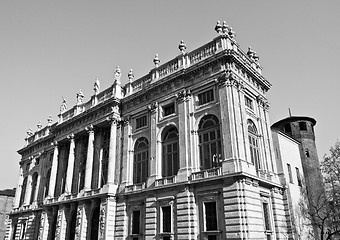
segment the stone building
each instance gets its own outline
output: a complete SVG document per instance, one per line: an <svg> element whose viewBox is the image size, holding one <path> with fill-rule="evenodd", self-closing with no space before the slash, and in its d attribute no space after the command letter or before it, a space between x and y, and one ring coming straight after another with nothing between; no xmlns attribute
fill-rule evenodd
<svg viewBox="0 0 340 240"><path fill-rule="evenodd" d="M1 240L5 238L8 215L11 211L13 209L13 205L15 193L15 189L6 189L4 190L0 190L0 238Z"/></svg>
<svg viewBox="0 0 340 240"><path fill-rule="evenodd" d="M258 56L253 50L243 51L235 40L235 32L224 22L215 26L217 36L202 46L190 52L186 52L186 46L182 40L179 45L180 54L162 65L157 54L153 61L155 65L149 73L138 79L134 79L133 70L129 72L124 86L119 66L114 72L113 82L110 87L101 91L99 81L95 81L93 94L86 103L82 91L77 94L75 105L69 108L64 98L56 124L50 117L45 128L40 122L36 131L27 131L26 146L18 151L21 156L20 167L21 173L19 178L14 209L11 213L7 239L167 239L285 239L293 237L292 224L289 214L289 198L282 180L285 176L283 172L279 174L272 136L268 114L269 105L265 94L272 86L262 75Z"/></svg>

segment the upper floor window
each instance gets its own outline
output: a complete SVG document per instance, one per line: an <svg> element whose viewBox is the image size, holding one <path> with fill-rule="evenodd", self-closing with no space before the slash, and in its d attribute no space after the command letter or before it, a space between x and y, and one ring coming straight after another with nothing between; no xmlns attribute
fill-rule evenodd
<svg viewBox="0 0 340 240"><path fill-rule="evenodd" d="M198 104L201 105L214 101L214 93L213 89L209 89L211 90L208 90L204 92L198 94Z"/></svg>
<svg viewBox="0 0 340 240"><path fill-rule="evenodd" d="M136 184L144 182L146 182L148 175L148 141L145 137L138 139L135 144L134 153L133 174L133 183Z"/></svg>
<svg viewBox="0 0 340 240"><path fill-rule="evenodd" d="M293 178L292 174L291 165L289 164L287 164L287 168L289 177L289 182L292 183L293 183Z"/></svg>
<svg viewBox="0 0 340 240"><path fill-rule="evenodd" d="M27 177L25 177L21 187L21 192L20 197L19 206L22 206L24 204L25 194L27 186Z"/></svg>
<svg viewBox="0 0 340 240"><path fill-rule="evenodd" d="M145 114L144 116L143 116L136 118L136 129L138 129L142 127L147 126L147 118Z"/></svg>
<svg viewBox="0 0 340 240"><path fill-rule="evenodd" d="M30 167L30 163L27 163L26 166L26 171L29 171Z"/></svg>
<svg viewBox="0 0 340 240"><path fill-rule="evenodd" d="M40 158L38 156L35 160L35 165L39 165L40 163Z"/></svg>
<svg viewBox="0 0 340 240"><path fill-rule="evenodd" d="M179 169L179 143L178 132L177 128L173 127L172 127L165 131L165 132L163 136L162 151L162 176L165 177L176 175Z"/></svg>
<svg viewBox="0 0 340 240"><path fill-rule="evenodd" d="M172 114L175 113L175 103L173 102L171 103L166 105L162 107L163 112L163 116L167 116Z"/></svg>
<svg viewBox="0 0 340 240"><path fill-rule="evenodd" d="M299 122L299 127L300 131L307 131L307 126L306 122Z"/></svg>
<svg viewBox="0 0 340 240"><path fill-rule="evenodd" d="M35 200L36 191L38 190L37 188L38 174L39 173L35 172L32 177L31 189L30 204L32 204L36 199Z"/></svg>
<svg viewBox="0 0 340 240"><path fill-rule="evenodd" d="M245 103L246 107L247 107L253 110L253 100L250 98L246 96L245 97Z"/></svg>
<svg viewBox="0 0 340 240"><path fill-rule="evenodd" d="M48 190L49 192L49 186L51 174L51 170L50 168L47 172L45 179L44 193L44 197L47 197L49 193Z"/></svg>
<svg viewBox="0 0 340 240"><path fill-rule="evenodd" d="M250 155L252 163L254 164L257 170L260 169L261 169L260 160L260 154L259 147L257 130L255 124L250 120L247 121L248 127L248 136L250 151Z"/></svg>
<svg viewBox="0 0 340 240"><path fill-rule="evenodd" d="M200 160L202 169L208 169L221 166L222 154L220 127L219 121L217 117L213 115L207 115L202 118L199 124L198 134L199 138L199 142Z"/></svg>
<svg viewBox="0 0 340 240"><path fill-rule="evenodd" d="M302 182L300 173L299 168L296 167L295 170L296 168L296 173L298 185L299 186L301 187L302 186Z"/></svg>
<svg viewBox="0 0 340 240"><path fill-rule="evenodd" d="M101 131L102 150L101 163L101 169L99 182L100 186L101 187L107 183L108 167L109 150L110 138L110 129L108 128L106 128Z"/></svg>
<svg viewBox="0 0 340 240"><path fill-rule="evenodd" d="M130 226L129 230L130 238L128 239L134 240L138 240L142 239L143 229L143 223L142 208L139 206L133 206L130 212Z"/></svg>
<svg viewBox="0 0 340 240"><path fill-rule="evenodd" d="M284 124L284 132L287 133L291 133L292 131L290 123L286 123L288 124Z"/></svg>

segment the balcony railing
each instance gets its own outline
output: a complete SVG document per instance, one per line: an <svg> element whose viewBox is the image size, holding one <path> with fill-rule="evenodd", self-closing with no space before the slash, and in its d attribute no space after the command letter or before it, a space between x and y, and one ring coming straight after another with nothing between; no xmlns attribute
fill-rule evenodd
<svg viewBox="0 0 340 240"><path fill-rule="evenodd" d="M176 176L169 176L171 177L166 177L161 179L157 179L155 182L155 186L162 186L171 184L176 183Z"/></svg>
<svg viewBox="0 0 340 240"><path fill-rule="evenodd" d="M221 167L216 167L218 168L214 168L192 173L191 178L191 180L203 179L213 177L222 175L222 171Z"/></svg>
<svg viewBox="0 0 340 240"><path fill-rule="evenodd" d="M129 192L139 191L144 189L146 188L146 184L144 181L143 183L133 184L135 185L130 185L125 187L125 191L126 193Z"/></svg>

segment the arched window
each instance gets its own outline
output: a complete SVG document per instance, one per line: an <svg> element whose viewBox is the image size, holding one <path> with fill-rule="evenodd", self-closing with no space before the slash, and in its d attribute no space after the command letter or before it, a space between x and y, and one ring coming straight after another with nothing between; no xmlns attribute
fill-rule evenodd
<svg viewBox="0 0 340 240"><path fill-rule="evenodd" d="M101 168L101 172L100 187L104 186L107 182L108 168L109 150L110 138L110 130L111 129L107 128L103 130L102 135L102 151Z"/></svg>
<svg viewBox="0 0 340 240"><path fill-rule="evenodd" d="M250 149L251 159L252 162L255 166L257 170L261 168L260 163L259 149L258 138L257 130L255 124L250 120L247 121L248 131L248 136Z"/></svg>
<svg viewBox="0 0 340 240"><path fill-rule="evenodd" d="M48 196L49 190L49 186L51 174L51 169L49 169L46 175L45 181L44 192L44 197L46 198Z"/></svg>
<svg viewBox="0 0 340 240"><path fill-rule="evenodd" d="M179 143L178 132L177 128L173 127L167 129L164 134L163 136L162 151L162 176L165 177L176 175L179 169Z"/></svg>
<svg viewBox="0 0 340 240"><path fill-rule="evenodd" d="M21 192L19 206L22 206L24 202L26 189L27 185L27 177L25 177L23 182Z"/></svg>
<svg viewBox="0 0 340 240"><path fill-rule="evenodd" d="M207 115L201 119L198 130L199 142L200 159L201 169L209 169L221 166L222 152L221 140L220 127L219 121L217 117L213 115Z"/></svg>
<svg viewBox="0 0 340 240"><path fill-rule="evenodd" d="M35 198L36 190L37 192L37 187L38 173L35 172L32 177L31 192L30 200L30 204L34 203L32 202L36 200Z"/></svg>
<svg viewBox="0 0 340 240"><path fill-rule="evenodd" d="M146 138L142 137L137 140L135 144L134 151L133 173L133 183L136 184L144 182L146 182L148 175L148 141Z"/></svg>

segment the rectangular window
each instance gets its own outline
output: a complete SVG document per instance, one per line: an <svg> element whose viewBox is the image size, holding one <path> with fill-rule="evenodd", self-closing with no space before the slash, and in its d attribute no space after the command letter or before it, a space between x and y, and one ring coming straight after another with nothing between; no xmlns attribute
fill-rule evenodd
<svg viewBox="0 0 340 240"><path fill-rule="evenodd" d="M147 118L145 114L144 116L137 118L136 119L136 129L143 127L147 125Z"/></svg>
<svg viewBox="0 0 340 240"><path fill-rule="evenodd" d="M172 225L171 218L172 220L171 211L171 207L169 204L168 206L164 206L161 208L162 220L162 233L170 233L172 232L171 225Z"/></svg>
<svg viewBox="0 0 340 240"><path fill-rule="evenodd" d="M212 201L214 202L204 202L205 216L205 230L208 231L214 231L218 230L217 225L217 216L216 201Z"/></svg>
<svg viewBox="0 0 340 240"><path fill-rule="evenodd" d="M49 162L52 162L53 160L53 154L52 152L49 156Z"/></svg>
<svg viewBox="0 0 340 240"><path fill-rule="evenodd" d="M206 91L202 93L198 94L198 104L201 105L214 101L214 94L213 89Z"/></svg>
<svg viewBox="0 0 340 240"><path fill-rule="evenodd" d="M291 165L289 164L287 164L288 173L289 177L289 182L292 183L293 183L293 179L292 174Z"/></svg>
<svg viewBox="0 0 340 240"><path fill-rule="evenodd" d="M132 226L131 232L132 230L132 234L140 234L140 210L136 210L132 212L132 218L131 222Z"/></svg>
<svg viewBox="0 0 340 240"><path fill-rule="evenodd" d="M295 170L296 168L296 172L297 178L298 186L302 186L301 176L299 170L300 169L296 167Z"/></svg>
<svg viewBox="0 0 340 240"><path fill-rule="evenodd" d="M172 114L175 113L175 105L176 104L173 103L163 106L163 116L167 116Z"/></svg>
<svg viewBox="0 0 340 240"><path fill-rule="evenodd" d="M301 131L306 131L307 129L307 127L306 122L299 122L299 127Z"/></svg>
<svg viewBox="0 0 340 240"><path fill-rule="evenodd" d="M284 127L284 132L287 133L291 133L292 131L291 126L288 122L288 124L285 124Z"/></svg>
<svg viewBox="0 0 340 240"><path fill-rule="evenodd" d="M29 171L30 167L30 163L27 163L26 167L26 171Z"/></svg>
<svg viewBox="0 0 340 240"><path fill-rule="evenodd" d="M269 210L269 206L267 202L262 202L263 212L264 219L265 231L267 232L271 232L271 226L270 217Z"/></svg>
<svg viewBox="0 0 340 240"><path fill-rule="evenodd" d="M21 224L21 228L20 239L24 239L25 238L26 226L26 222L24 222Z"/></svg>
<svg viewBox="0 0 340 240"><path fill-rule="evenodd" d="M35 163L35 165L39 165L40 161L40 158L36 158Z"/></svg>
<svg viewBox="0 0 340 240"><path fill-rule="evenodd" d="M253 100L246 96L245 97L245 103L246 107L247 107L253 110Z"/></svg>

